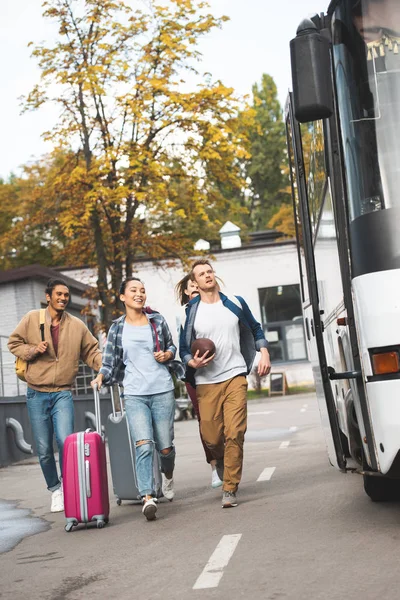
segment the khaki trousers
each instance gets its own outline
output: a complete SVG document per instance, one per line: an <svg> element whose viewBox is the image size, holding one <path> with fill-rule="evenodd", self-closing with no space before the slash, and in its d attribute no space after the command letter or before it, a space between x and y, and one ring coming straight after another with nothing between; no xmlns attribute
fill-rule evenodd
<svg viewBox="0 0 400 600"><path fill-rule="evenodd" d="M201 420L200 425L202 437L215 459L224 459L224 475L223 490L236 492L242 474L244 438L247 426L247 381L245 376L238 376L223 382L214 384L198 384L196 388Z"/></svg>

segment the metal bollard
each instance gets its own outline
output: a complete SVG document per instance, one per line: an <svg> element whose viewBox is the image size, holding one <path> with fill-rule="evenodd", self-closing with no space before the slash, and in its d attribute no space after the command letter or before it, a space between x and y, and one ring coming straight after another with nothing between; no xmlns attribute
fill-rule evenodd
<svg viewBox="0 0 400 600"><path fill-rule="evenodd" d="M86 423L91 426L89 427L95 431L96 431L96 419L94 413L90 411L85 411L84 415L85 417ZM103 424L101 428L103 433L105 432L105 428Z"/></svg>
<svg viewBox="0 0 400 600"><path fill-rule="evenodd" d="M24 437L24 433L23 428L20 422L14 418L6 418L6 427L8 427L14 432L16 445L21 452L28 454L33 454L33 450L31 445L27 443Z"/></svg>

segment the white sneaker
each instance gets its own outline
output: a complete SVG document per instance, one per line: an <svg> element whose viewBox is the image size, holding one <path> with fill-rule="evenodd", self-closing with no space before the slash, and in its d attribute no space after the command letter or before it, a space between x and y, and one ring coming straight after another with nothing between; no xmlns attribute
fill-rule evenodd
<svg viewBox="0 0 400 600"><path fill-rule="evenodd" d="M156 518L157 506L157 499L152 497L148 497L143 499L143 505L142 512L148 521L154 520Z"/></svg>
<svg viewBox="0 0 400 600"><path fill-rule="evenodd" d="M215 469L212 469L211 488L217 488L221 486L222 486L223 483L219 477L217 470L214 468Z"/></svg>
<svg viewBox="0 0 400 600"><path fill-rule="evenodd" d="M64 510L64 503L62 487L61 487L53 492L52 491L51 502L51 512L63 512Z"/></svg>
<svg viewBox="0 0 400 600"><path fill-rule="evenodd" d="M163 472L162 474L162 492L165 498L169 500L170 501L172 501L174 497L174 483L173 478L169 479L168 480Z"/></svg>

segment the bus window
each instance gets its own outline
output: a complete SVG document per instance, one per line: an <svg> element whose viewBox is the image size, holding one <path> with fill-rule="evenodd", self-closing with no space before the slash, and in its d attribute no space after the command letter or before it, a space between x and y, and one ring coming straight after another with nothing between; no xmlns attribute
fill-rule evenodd
<svg viewBox="0 0 400 600"><path fill-rule="evenodd" d="M321 208L319 219L319 223L314 245L315 263L316 269L318 290L320 301L320 306L324 309L326 317L336 310L343 301L343 293L335 223L330 188L327 184L325 194Z"/></svg>
<svg viewBox="0 0 400 600"><path fill-rule="evenodd" d="M336 12L334 23L334 44L333 49L339 108L341 116L341 129L349 199L349 215L351 221L369 213L400 206L400 104L400 6L398 0L361 0L357 2L343 2Z"/></svg>
<svg viewBox="0 0 400 600"><path fill-rule="evenodd" d="M303 151L305 158L305 164L307 157L309 163L307 187L309 206L312 223L313 236L315 237L322 205L326 178L325 154L324 149L324 134L322 121L317 121L308 125L306 133L303 130L302 144L303 142Z"/></svg>
<svg viewBox="0 0 400 600"><path fill-rule="evenodd" d="M308 286L306 274L306 270L304 258L304 250L302 229L300 209L299 196L296 178L295 163L294 151L293 146L294 144L292 128L292 124L288 114L286 121L288 155L289 169L291 182L295 224L298 249L299 268L300 278L300 286L302 302L308 302L309 298Z"/></svg>

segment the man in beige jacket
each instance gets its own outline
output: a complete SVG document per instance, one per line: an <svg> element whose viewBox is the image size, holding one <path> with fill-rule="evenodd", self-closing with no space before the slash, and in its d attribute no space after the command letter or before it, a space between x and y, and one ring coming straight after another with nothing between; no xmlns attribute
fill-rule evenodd
<svg viewBox="0 0 400 600"><path fill-rule="evenodd" d="M70 298L69 288L62 279L53 279L48 282L45 292L48 306L45 312L44 341L42 341L40 325L40 310L35 310L26 314L10 337L8 343L8 348L14 355L28 361L25 376L27 383L27 407L40 463L48 488L52 493L51 512L59 512L64 510L63 493L55 461L53 446L53 432L55 435L59 452L60 471L62 476L62 454L65 438L74 431L74 409L71 388L77 373L80 359L97 372L101 366L101 353L96 339L81 320L69 314L65 311Z"/></svg>

